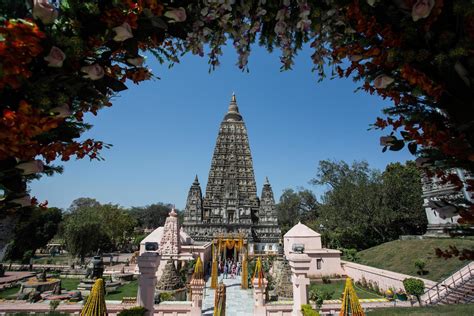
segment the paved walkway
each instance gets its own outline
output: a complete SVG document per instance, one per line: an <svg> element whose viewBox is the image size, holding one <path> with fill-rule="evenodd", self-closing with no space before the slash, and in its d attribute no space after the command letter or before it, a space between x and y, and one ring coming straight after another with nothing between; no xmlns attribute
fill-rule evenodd
<svg viewBox="0 0 474 316"><path fill-rule="evenodd" d="M224 283L226 286L226 316L253 316L254 314L253 297L252 290L242 290L240 286L241 281L239 276L234 279L223 279ZM214 290L210 288L210 277L206 285L205 294L202 308L203 316L208 316L213 315L214 303ZM222 280L219 277L219 282Z"/></svg>

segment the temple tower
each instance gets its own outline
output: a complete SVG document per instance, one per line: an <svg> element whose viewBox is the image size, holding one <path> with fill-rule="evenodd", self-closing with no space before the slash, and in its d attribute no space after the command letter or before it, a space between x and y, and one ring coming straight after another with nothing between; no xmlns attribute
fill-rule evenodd
<svg viewBox="0 0 474 316"><path fill-rule="evenodd" d="M185 209L184 218L185 223L198 223L202 221L202 193L199 181L197 175L196 175L195 179L189 191Z"/></svg>
<svg viewBox="0 0 474 316"><path fill-rule="evenodd" d="M262 191L262 201L258 198L251 153L249 143L247 129L239 110L235 94L233 93L228 109L220 126L212 159L204 198L201 197L201 192L197 178L191 187L188 196L183 227L188 234L196 241L208 241L220 234L226 235L234 233L243 233L249 241L253 243L259 251L272 248L276 250L278 244L280 232L277 222L275 204L271 187L267 180ZM270 243L272 247L265 246Z"/></svg>
<svg viewBox="0 0 474 316"><path fill-rule="evenodd" d="M173 206L173 208L170 213L165 222L163 232L163 236L160 242L159 249L161 249L161 255L167 254L165 255L172 254L178 254L180 251L180 229L177 214Z"/></svg>

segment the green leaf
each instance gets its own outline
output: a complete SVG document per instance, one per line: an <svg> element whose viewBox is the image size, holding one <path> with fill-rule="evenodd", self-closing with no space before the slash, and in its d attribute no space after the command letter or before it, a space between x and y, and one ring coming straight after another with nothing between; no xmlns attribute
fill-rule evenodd
<svg viewBox="0 0 474 316"><path fill-rule="evenodd" d="M392 151L397 151L401 150L404 146L404 141L400 140L398 140L394 142L395 143L388 148Z"/></svg>
<svg viewBox="0 0 474 316"><path fill-rule="evenodd" d="M128 89L126 85L120 81L114 78L108 77L106 77L106 85L115 92L119 92Z"/></svg>
<svg viewBox="0 0 474 316"><path fill-rule="evenodd" d="M417 146L416 142L412 142L408 144L408 148L411 154L415 155L417 151Z"/></svg>

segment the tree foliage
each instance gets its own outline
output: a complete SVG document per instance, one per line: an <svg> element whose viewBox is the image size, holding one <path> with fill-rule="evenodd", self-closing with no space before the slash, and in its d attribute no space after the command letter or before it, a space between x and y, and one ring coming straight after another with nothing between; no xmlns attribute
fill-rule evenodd
<svg viewBox="0 0 474 316"><path fill-rule="evenodd" d="M164 225L166 219L168 215L172 208L172 204L165 204L160 202L160 203L153 204L142 207L132 207L129 211L130 215L135 219L139 227L146 228L156 228Z"/></svg>
<svg viewBox="0 0 474 316"><path fill-rule="evenodd" d="M319 215L308 220L308 224L322 233L323 240L330 248L348 248L363 249L392 240L397 239L400 235L424 233L427 222L422 203L421 194L421 182L419 172L411 161L404 165L399 163L389 164L383 172L370 168L367 162L355 162L350 165L343 161L333 161L325 160L320 162L316 177L311 180L312 184L325 186L327 190L322 196L322 201L319 207Z"/></svg>
<svg viewBox="0 0 474 316"><path fill-rule="evenodd" d="M62 231L66 243L67 249L74 255L83 259L87 256L99 250L104 251L110 251L118 249L123 245L131 234L136 224L134 218L118 205L108 204L93 206L87 203L82 207L78 207L66 215ZM72 205L77 205L77 200L72 203Z"/></svg>
<svg viewBox="0 0 474 316"><path fill-rule="evenodd" d="M406 293L415 296L420 304L421 305L420 297L424 292L424 284L423 280L418 279L414 278L407 278L403 280L403 283Z"/></svg>
<svg viewBox="0 0 474 316"><path fill-rule="evenodd" d="M307 189L300 188L296 191L289 189L285 189L280 197L279 203L277 205L278 222L282 232L284 234L299 221L304 221L309 218L317 216L318 208L319 204L313 192Z"/></svg>
<svg viewBox="0 0 474 316"><path fill-rule="evenodd" d="M25 209L24 213L21 216L23 217L16 228L14 237L11 242L6 255L6 259L13 260L22 260L28 262L29 258L25 254L33 255L37 249L44 247L56 234L59 226L62 220L62 209L54 208L43 209L36 207L31 209Z"/></svg>

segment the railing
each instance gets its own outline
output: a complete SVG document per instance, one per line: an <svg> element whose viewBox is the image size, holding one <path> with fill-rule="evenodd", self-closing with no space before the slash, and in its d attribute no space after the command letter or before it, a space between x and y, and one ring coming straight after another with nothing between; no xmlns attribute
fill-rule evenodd
<svg viewBox="0 0 474 316"><path fill-rule="evenodd" d="M435 304L444 298L445 298L451 293L456 291L456 288L468 281L473 277L474 273L474 262L470 262L462 268L441 282L438 283L426 291L421 298L424 304Z"/></svg>

